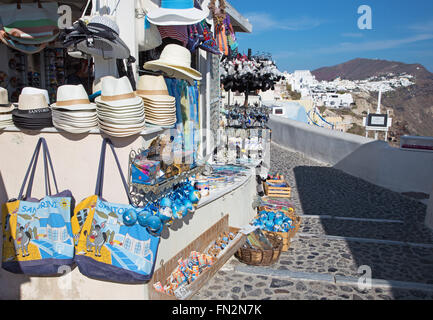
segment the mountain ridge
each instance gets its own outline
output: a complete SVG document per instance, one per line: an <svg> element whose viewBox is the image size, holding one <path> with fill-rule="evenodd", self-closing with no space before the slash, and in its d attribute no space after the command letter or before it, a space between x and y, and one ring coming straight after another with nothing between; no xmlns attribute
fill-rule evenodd
<svg viewBox="0 0 433 320"><path fill-rule="evenodd" d="M393 126L398 123L403 123L407 129L405 134L427 136L433 136L433 73L429 72L425 67L418 63L410 64L394 61L374 59L357 58L352 60L333 66L316 69L311 73L320 81L331 81L338 77L349 80L364 80L372 77L384 75L391 73L398 74L406 73L415 77L410 80L415 82L413 86L399 88L394 91L387 92L382 95L382 101L383 105L392 109L394 114ZM370 92L371 98L376 98L378 93Z"/></svg>

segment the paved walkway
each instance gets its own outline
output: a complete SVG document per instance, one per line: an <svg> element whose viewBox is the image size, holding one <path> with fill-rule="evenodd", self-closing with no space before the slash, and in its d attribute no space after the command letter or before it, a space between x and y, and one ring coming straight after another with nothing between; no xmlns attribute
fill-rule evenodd
<svg viewBox="0 0 433 320"><path fill-rule="evenodd" d="M255 267L242 264L233 256L226 264L193 298L214 300L225 299L284 299L341 299L345 300L360 299L433 299L433 233L423 225L426 209L426 205L405 196L377 186L334 169L324 164L307 159L301 154L292 152L273 144L271 150L271 172L283 173L293 189L291 199L297 213L303 217L303 223L288 252L283 253L278 263L269 267ZM358 286L361 270L371 270L371 289L366 289Z"/></svg>

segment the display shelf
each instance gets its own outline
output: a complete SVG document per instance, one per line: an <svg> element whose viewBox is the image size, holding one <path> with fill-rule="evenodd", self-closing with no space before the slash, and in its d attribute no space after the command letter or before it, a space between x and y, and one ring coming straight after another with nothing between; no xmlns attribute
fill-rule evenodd
<svg viewBox="0 0 433 320"><path fill-rule="evenodd" d="M188 257L191 251L204 252L209 245L215 241L220 233L239 230L228 226L229 214L225 216L203 233L196 239L172 258L155 271L150 283L149 292L149 296L150 300L189 300L209 281L246 241L246 235L242 233L238 233L236 237L221 253L217 258L215 263L200 274L195 281L190 284L175 291L175 296L170 295L155 290L153 284L159 281L164 284L171 273L176 267L180 258Z"/></svg>
<svg viewBox="0 0 433 320"><path fill-rule="evenodd" d="M30 132L51 133L62 133L71 134L73 133L71 133L64 131L58 129L54 127L45 128L38 130L29 130L21 129L17 127L13 126L12 126L1 129L0 130L0 135L2 131L7 132ZM161 132L166 130L160 127L146 127L143 131L138 134L142 136ZM86 133L81 133L84 134L106 134L103 132L99 130L101 129L93 129ZM74 134L72 135L81 135L79 134Z"/></svg>

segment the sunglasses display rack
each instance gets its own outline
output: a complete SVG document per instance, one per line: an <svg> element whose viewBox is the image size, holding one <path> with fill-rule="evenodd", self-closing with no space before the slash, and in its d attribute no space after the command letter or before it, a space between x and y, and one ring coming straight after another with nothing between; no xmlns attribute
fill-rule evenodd
<svg viewBox="0 0 433 320"><path fill-rule="evenodd" d="M249 105L248 107L243 107L236 103L235 105L227 106L222 112L223 120L226 127L247 129L254 128L259 128L266 129L267 127L266 125L269 119L269 115L271 111L268 107L261 106L257 103L253 105Z"/></svg>
<svg viewBox="0 0 433 320"><path fill-rule="evenodd" d="M133 166L137 155L141 154L146 150L140 149L130 151L128 170L128 184L132 200L136 206L144 206L148 203L153 202L170 192L178 185L186 181L191 177L196 175L200 175L210 169L205 165L198 165L190 170L181 172L178 174L155 184L151 185L132 183L131 176L131 166Z"/></svg>
<svg viewBox="0 0 433 320"><path fill-rule="evenodd" d="M62 48L58 48L54 47L52 48L48 48L44 50L44 67L45 75L44 73L45 83L45 88L47 89L49 96L52 101L55 101L56 98L57 88L65 83L65 50Z"/></svg>
<svg viewBox="0 0 433 320"><path fill-rule="evenodd" d="M21 90L25 87L28 82L27 63L27 56L20 52L7 48L8 53L7 58L8 56L7 65L8 70L3 72L6 73L6 79L4 87L8 89L10 102L17 102Z"/></svg>
<svg viewBox="0 0 433 320"><path fill-rule="evenodd" d="M266 163L268 158L271 138L270 130L264 129L244 129L226 128L217 130L217 147L214 152L214 160L216 163L247 164L257 164L264 160Z"/></svg>

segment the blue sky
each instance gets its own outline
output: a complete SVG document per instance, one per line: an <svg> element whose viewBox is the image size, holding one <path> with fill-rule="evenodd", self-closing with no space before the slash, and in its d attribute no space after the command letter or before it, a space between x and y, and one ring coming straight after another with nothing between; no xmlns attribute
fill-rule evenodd
<svg viewBox="0 0 433 320"><path fill-rule="evenodd" d="M257 52L267 52L271 53L280 70L290 72L300 69L308 69L312 70L320 67L335 65L356 58L384 59L409 63L420 63L433 73L433 1L429 0L319 0L267 0L231 0L230 2L241 14L249 19L253 26L252 34L237 33L240 51L246 53L248 48L253 49L253 54ZM358 20L361 16L357 9L362 5L369 5L372 11L372 30L359 30L358 25Z"/></svg>

